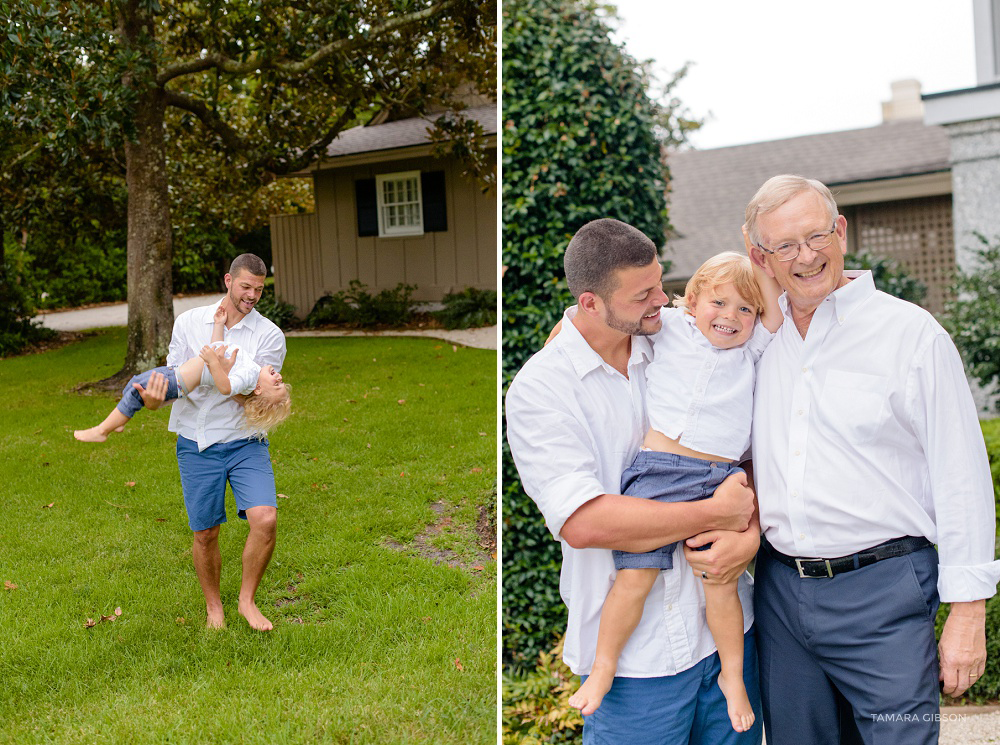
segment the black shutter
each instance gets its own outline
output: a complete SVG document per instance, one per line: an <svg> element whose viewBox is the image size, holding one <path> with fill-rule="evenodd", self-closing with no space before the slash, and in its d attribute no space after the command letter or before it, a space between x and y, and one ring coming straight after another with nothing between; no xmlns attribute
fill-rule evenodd
<svg viewBox="0 0 1000 745"><path fill-rule="evenodd" d="M445 190L445 171L435 171L421 173L421 186L423 206L422 216L424 232L440 232L447 231L446 195Z"/></svg>
<svg viewBox="0 0 1000 745"><path fill-rule="evenodd" d="M376 179L359 179L355 183L358 230L359 237L378 236L377 198L376 193Z"/></svg>

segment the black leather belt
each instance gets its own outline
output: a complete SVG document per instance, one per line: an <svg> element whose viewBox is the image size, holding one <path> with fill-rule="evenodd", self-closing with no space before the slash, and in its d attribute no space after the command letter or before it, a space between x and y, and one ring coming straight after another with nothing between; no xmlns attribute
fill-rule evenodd
<svg viewBox="0 0 1000 745"><path fill-rule="evenodd" d="M817 558L791 557L779 552L770 545L763 535L760 543L770 557L798 571L800 578L830 578L838 574L855 570L875 563L881 560L905 555L933 545L926 537L915 537L909 536L891 540L848 556L827 559Z"/></svg>

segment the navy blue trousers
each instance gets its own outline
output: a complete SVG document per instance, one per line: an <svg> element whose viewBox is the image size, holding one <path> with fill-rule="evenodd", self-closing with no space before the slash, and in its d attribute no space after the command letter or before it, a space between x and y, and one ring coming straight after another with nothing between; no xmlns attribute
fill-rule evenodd
<svg viewBox="0 0 1000 745"><path fill-rule="evenodd" d="M765 729L768 745L838 745L860 743L867 745L930 745L938 742L939 724L938 661L933 623L939 603L937 592L937 552L932 546L905 556L893 558L830 578L802 579L795 570L772 559L762 547L756 560L754 600Z"/></svg>

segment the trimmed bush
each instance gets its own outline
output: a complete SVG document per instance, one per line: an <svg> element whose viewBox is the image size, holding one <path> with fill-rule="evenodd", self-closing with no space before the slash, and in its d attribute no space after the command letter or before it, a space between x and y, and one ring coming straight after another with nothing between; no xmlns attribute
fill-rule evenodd
<svg viewBox="0 0 1000 745"><path fill-rule="evenodd" d="M327 325L345 325L358 328L397 327L405 325L413 319L413 308L412 293L417 289L415 285L399 284L394 289L385 289L376 294L369 292L366 285L358 280L351 280L348 289L340 291L332 295L328 294L319 299L307 317L306 324L311 327Z"/></svg>
<svg viewBox="0 0 1000 745"><path fill-rule="evenodd" d="M272 285L265 288L255 308L264 316L270 320L282 330L286 330L295 326L299 325L295 313L295 307L291 304L277 299Z"/></svg>
<svg viewBox="0 0 1000 745"><path fill-rule="evenodd" d="M497 324L497 292L492 290L482 290L470 287L462 291L454 293L448 293L443 299L444 309L433 314L445 329L464 329L491 326Z"/></svg>

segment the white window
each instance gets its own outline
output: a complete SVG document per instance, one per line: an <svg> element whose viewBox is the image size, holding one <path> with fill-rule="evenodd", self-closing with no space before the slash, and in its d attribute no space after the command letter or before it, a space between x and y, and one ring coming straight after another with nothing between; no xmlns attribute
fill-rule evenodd
<svg viewBox="0 0 1000 745"><path fill-rule="evenodd" d="M379 236L423 235L421 180L419 171L393 173L376 176L376 189Z"/></svg>

